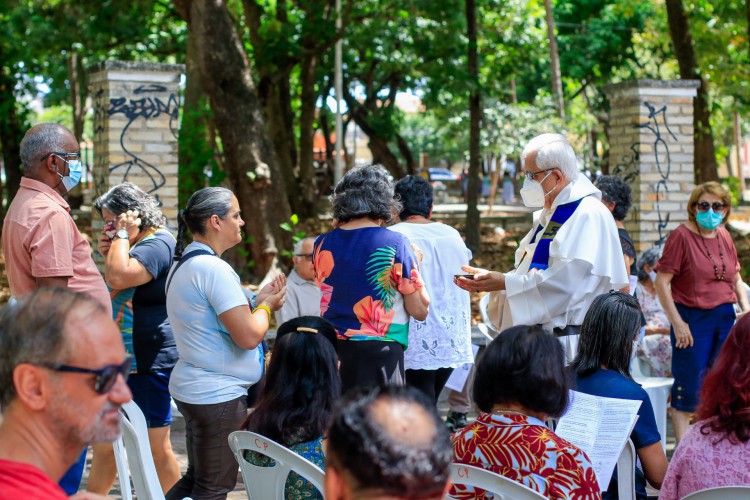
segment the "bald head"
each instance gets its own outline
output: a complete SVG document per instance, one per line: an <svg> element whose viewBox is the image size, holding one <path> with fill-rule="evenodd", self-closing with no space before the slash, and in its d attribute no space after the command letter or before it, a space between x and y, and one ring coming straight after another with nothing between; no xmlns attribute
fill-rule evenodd
<svg viewBox="0 0 750 500"><path fill-rule="evenodd" d="M41 123L29 129L26 133L20 145L20 154L25 170L25 174L34 173L41 164L41 159L46 155L52 152L68 152L71 141L75 144L75 138L71 131L65 127L61 125L53 123Z"/></svg>
<svg viewBox="0 0 750 500"><path fill-rule="evenodd" d="M385 496L416 499L441 498L449 476L449 466L453 457L449 434L431 401L419 391L411 387L385 386L372 389L351 392L343 401L335 416L328 433L327 448L327 467L336 468L348 481L354 497Z"/></svg>

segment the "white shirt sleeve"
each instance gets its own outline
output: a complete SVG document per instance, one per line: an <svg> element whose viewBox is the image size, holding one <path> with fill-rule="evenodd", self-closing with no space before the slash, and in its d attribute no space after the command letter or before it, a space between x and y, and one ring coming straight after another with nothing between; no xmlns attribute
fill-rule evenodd
<svg viewBox="0 0 750 500"><path fill-rule="evenodd" d="M523 274L506 274L506 282L507 298L512 312L513 324L518 325L530 325L555 323L552 327L562 327L568 324L579 324L576 312L571 306L582 302L587 295L596 294L602 289L602 281L610 280L591 274L591 263L579 260L566 260L558 259L547 269L542 271L535 269Z"/></svg>

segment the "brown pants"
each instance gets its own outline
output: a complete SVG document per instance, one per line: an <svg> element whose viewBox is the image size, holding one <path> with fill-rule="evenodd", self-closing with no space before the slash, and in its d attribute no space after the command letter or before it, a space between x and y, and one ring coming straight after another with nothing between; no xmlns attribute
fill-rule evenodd
<svg viewBox="0 0 750 500"><path fill-rule="evenodd" d="M180 499L190 497L194 500L220 500L226 498L236 485L239 466L228 444L228 437L231 432L239 430L247 415L247 396L221 403L201 405L185 403L175 399L177 407L185 419L186 429L186 444L188 459L188 467L186 473L170 490L166 496L167 500Z"/></svg>

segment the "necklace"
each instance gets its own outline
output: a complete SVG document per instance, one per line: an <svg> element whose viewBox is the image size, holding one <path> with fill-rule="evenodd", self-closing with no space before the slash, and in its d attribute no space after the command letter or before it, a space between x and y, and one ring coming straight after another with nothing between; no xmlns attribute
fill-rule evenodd
<svg viewBox="0 0 750 500"><path fill-rule="evenodd" d="M722 271L719 275L718 267L711 253L708 248L705 240L700 229L696 223L696 227L698 227L698 232L706 252L713 265L715 276L718 281L723 281L725 276L726 270L726 265L724 259L723 253L721 247L721 241L718 232L716 236L720 259L722 267Z"/></svg>

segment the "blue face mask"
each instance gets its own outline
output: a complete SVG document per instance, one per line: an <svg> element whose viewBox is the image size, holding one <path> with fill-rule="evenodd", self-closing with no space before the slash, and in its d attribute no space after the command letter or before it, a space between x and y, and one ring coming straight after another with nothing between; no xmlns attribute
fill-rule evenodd
<svg viewBox="0 0 750 500"><path fill-rule="evenodd" d="M699 225L704 229L709 230L714 230L722 223L723 219L723 213L715 213L711 207L707 211L703 212L698 212L696 215L696 220Z"/></svg>
<svg viewBox="0 0 750 500"><path fill-rule="evenodd" d="M83 170L82 164L80 160L70 160L70 161L60 158L67 163L69 170L69 174L65 176L61 175L58 171L58 176L60 176L62 183L69 193L80 181L82 176Z"/></svg>

